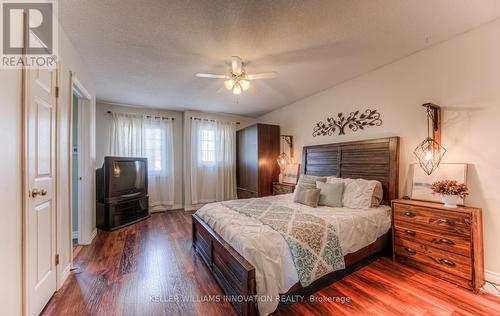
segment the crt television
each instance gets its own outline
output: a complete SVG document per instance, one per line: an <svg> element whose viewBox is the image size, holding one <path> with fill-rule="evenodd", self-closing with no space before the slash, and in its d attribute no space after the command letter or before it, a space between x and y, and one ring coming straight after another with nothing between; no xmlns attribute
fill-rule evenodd
<svg viewBox="0 0 500 316"><path fill-rule="evenodd" d="M146 196L148 192L147 169L147 158L115 157L105 157L104 162L102 167L96 171L97 191L97 200L101 202L111 202L109 201L131 198L136 198L142 196Z"/></svg>

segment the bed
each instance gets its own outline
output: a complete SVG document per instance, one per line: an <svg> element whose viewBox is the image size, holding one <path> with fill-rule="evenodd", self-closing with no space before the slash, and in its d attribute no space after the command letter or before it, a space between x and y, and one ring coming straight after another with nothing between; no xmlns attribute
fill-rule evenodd
<svg viewBox="0 0 500 316"><path fill-rule="evenodd" d="M215 203L207 205L193 215L193 246L206 263L239 315L252 315L267 314L276 309L278 303L265 297L278 294L292 299L282 299L280 304L294 301L293 297L297 295L307 295L327 286L365 265L378 256L386 254L390 251L390 201L398 197L398 167L399 137L303 147L302 172L309 175L376 180L382 183L384 198L380 207L367 210L345 209L331 209L327 207L310 208L301 204L293 203L292 195L286 195L246 200L250 203L255 199L260 203L279 203L298 209L305 214L310 212L333 223L336 227L344 257L345 268L325 275L306 286L302 286L299 282L286 244L281 236L271 228L254 219L234 211L228 203Z"/></svg>

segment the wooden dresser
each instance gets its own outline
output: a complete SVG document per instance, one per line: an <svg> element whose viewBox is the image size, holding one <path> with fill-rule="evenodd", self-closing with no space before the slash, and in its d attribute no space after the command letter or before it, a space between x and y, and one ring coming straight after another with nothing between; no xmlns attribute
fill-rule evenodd
<svg viewBox="0 0 500 316"><path fill-rule="evenodd" d="M296 184L288 183L284 183L274 182L273 185L273 195L277 195L293 193L296 186Z"/></svg>
<svg viewBox="0 0 500 316"><path fill-rule="evenodd" d="M279 167L276 160L280 152L280 127L276 125L260 124L256 124L237 131L236 173L237 175L237 190L238 198L247 198L260 197L272 195L273 191L273 182L278 180L279 174Z"/></svg>
<svg viewBox="0 0 500 316"><path fill-rule="evenodd" d="M477 292L484 282L482 223L482 210L478 208L466 207L459 207L455 209L444 208L442 204L437 203L409 200L392 200L393 218L393 260L413 267L425 272L473 291Z"/></svg>

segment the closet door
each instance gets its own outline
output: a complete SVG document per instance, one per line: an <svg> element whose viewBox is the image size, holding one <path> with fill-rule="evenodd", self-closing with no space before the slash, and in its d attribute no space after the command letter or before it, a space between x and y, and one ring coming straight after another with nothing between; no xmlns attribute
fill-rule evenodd
<svg viewBox="0 0 500 316"><path fill-rule="evenodd" d="M258 197L272 195L272 183L278 181L280 171L276 160L280 152L280 126L276 125L261 124L257 124L258 130L258 137L257 141L258 153L257 165L258 171Z"/></svg>
<svg viewBox="0 0 500 316"><path fill-rule="evenodd" d="M237 132L237 184L238 198L243 198L258 197L258 147L257 126L255 125L246 128Z"/></svg>

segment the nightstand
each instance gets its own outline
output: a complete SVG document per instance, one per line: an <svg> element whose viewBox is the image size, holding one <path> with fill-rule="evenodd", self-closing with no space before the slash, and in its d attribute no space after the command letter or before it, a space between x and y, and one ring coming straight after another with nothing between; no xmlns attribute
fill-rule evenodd
<svg viewBox="0 0 500 316"><path fill-rule="evenodd" d="M459 207L454 209L444 208L442 204L429 202L409 200L392 200L393 260L412 267L470 290L477 292L484 282L482 220L482 209L469 207Z"/></svg>
<svg viewBox="0 0 500 316"><path fill-rule="evenodd" d="M293 193L295 188L296 184L289 183L285 183L273 182L273 195L277 195Z"/></svg>

